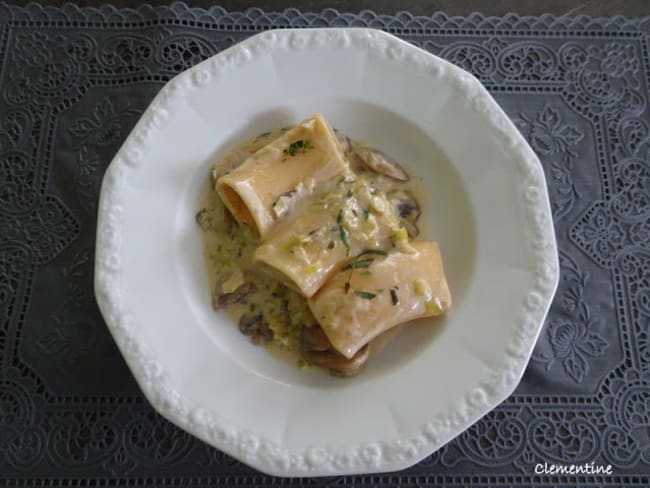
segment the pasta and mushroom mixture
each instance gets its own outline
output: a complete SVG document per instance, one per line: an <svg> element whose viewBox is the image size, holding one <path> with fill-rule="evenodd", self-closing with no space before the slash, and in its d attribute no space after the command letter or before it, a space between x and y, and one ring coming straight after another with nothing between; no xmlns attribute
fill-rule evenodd
<svg viewBox="0 0 650 488"><path fill-rule="evenodd" d="M420 239L419 221L421 210L414 181L399 163L385 153L356 141L333 129L319 113L298 125L262 134L252 141L225 155L213 168L210 186L203 197L196 218L203 232L214 310L224 309L235 319L240 331L256 344L265 345L295 359L299 364L318 367L340 376L354 376L361 371L378 344L401 324L418 318L442 315L451 307L451 297L444 272L440 251L436 242Z"/></svg>

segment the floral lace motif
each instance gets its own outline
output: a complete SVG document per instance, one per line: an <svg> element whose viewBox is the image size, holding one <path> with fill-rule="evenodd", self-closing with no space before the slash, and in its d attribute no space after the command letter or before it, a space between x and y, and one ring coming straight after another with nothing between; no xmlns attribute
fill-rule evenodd
<svg viewBox="0 0 650 488"><path fill-rule="evenodd" d="M244 466L177 429L149 408L129 375L105 329L91 291L98 190L104 170L144 108L167 79L259 30L275 27L334 26L369 26L385 29L472 72L503 100L503 105L541 159L545 168L561 255L562 281L528 370L516 394L466 432L403 475L420 484L493 485L573 483L570 478L534 478L535 463L612 463L616 474L607 481L617 485L646 486L650 483L650 116L648 109L650 21L551 17L451 18L439 14L426 18L401 13L393 17L370 12L303 14L293 9L278 13L191 9L183 5L128 10L67 7L45 9L33 3L23 8L0 6L3 27L0 120L0 479L31 479L46 473L54 479L86 477L105 481L121 477L126 485L146 486L153 479L194 479L197 483L254 486L272 483ZM361 486L399 484L401 474L354 480ZM305 481L310 486L349 485L345 478Z"/></svg>

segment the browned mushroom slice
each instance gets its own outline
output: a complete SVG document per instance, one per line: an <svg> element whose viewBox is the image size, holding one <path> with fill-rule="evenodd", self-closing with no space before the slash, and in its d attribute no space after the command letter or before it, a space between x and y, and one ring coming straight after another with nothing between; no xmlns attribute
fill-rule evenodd
<svg viewBox="0 0 650 488"><path fill-rule="evenodd" d="M301 357L309 364L325 369L338 376L347 377L355 376L360 373L369 356L370 349L367 345L359 351L356 355L349 359L334 350L328 338L320 326L317 325L309 327L303 327L301 335L300 346Z"/></svg>
<svg viewBox="0 0 650 488"><path fill-rule="evenodd" d="M325 351L302 351L302 357L307 363L327 370L334 375L344 377L350 377L358 375L362 370L369 357L369 348L367 344L362 349L358 351L356 355L349 359L332 349Z"/></svg>
<svg viewBox="0 0 650 488"><path fill-rule="evenodd" d="M244 302L248 295L256 291L256 287L254 283L250 282L246 282L241 285L232 292L230 293L222 293L222 282L218 281L215 285L212 300L213 309L218 310L225 306Z"/></svg>
<svg viewBox="0 0 650 488"><path fill-rule="evenodd" d="M273 340L274 334L268 325L266 321L262 321L258 326L255 333L251 337L251 341L256 345L263 345Z"/></svg>
<svg viewBox="0 0 650 488"><path fill-rule="evenodd" d="M196 214L195 219L200 228L204 231L210 229L211 223L209 213L207 209L203 208Z"/></svg>
<svg viewBox="0 0 650 488"><path fill-rule="evenodd" d="M421 208L416 198L413 193L407 190L397 190L389 193L388 197L390 201L394 206L400 218L401 225L406 229L410 237L414 238L419 235L419 230L417 223L421 214Z"/></svg>
<svg viewBox="0 0 650 488"><path fill-rule="evenodd" d="M332 347L329 340L320 326L313 326L309 327L303 327L301 337L301 348L303 351L316 352L326 351Z"/></svg>
<svg viewBox="0 0 650 488"><path fill-rule="evenodd" d="M255 345L265 344L273 339L273 333L261 314L253 315L243 314L239 321L239 329L241 333L251 338L251 340Z"/></svg>
<svg viewBox="0 0 650 488"><path fill-rule="evenodd" d="M402 219L401 224L407 232L407 233L410 238L414 238L418 236L420 232L419 228L416 224L403 220Z"/></svg>
<svg viewBox="0 0 650 488"><path fill-rule="evenodd" d="M408 181L409 179L408 175L397 161L379 150L366 146L354 144L353 148L355 152L359 157L366 167L379 174L381 174L399 181Z"/></svg>

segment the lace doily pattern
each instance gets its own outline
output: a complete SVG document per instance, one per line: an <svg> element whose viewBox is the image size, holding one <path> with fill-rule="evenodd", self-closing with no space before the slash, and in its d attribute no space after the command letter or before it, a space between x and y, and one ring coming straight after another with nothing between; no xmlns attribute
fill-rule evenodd
<svg viewBox="0 0 650 488"><path fill-rule="evenodd" d="M441 486L520 486L565 484L647 486L650 481L650 112L647 105L650 82L650 20L535 17L416 17L409 15L344 14L331 10L309 15L292 9L276 13L192 9L180 3L169 6L134 9L59 7L0 7L0 328L0 478L15 486L52 483L86 485L120 479L120 486L161 486L191 483L197 486L263 486L278 484L176 428L151 410L128 372L99 314L92 292L98 190L105 169L144 109L169 78L254 33L270 28L333 26L368 26L387 30L474 73L493 93L542 161L548 183L560 254L561 282L524 380L509 399L455 440L404 473L369 477L285 480L288 486ZM536 476L535 465L592 463L613 466L612 476Z"/></svg>

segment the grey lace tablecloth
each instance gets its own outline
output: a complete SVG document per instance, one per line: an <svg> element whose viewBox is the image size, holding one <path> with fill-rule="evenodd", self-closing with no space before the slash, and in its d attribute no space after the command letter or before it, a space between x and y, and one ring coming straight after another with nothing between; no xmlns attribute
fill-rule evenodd
<svg viewBox="0 0 650 488"><path fill-rule="evenodd" d="M449 18L442 14L420 19L403 12L396 17L328 12L301 15L300 11L228 13L220 9L192 10L183 5L125 10L68 7L46 9L33 4L25 8L0 7L0 481L3 486L354 486L366 487L413 486L650 485L650 112L648 107L650 20L530 18L518 16ZM351 25L380 27L470 70L485 83L540 156L549 183L563 272L558 293L524 379L513 396L458 438L416 466L400 473L377 476L299 480L268 479L182 432L155 414L140 394L107 331L93 298L93 257L98 192L104 170L135 121L165 81L186 68L253 33L270 27ZM536 465L546 463L612 465L613 475L535 475Z"/></svg>

